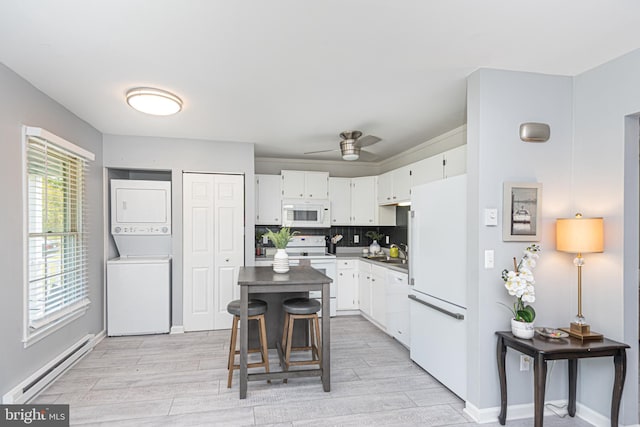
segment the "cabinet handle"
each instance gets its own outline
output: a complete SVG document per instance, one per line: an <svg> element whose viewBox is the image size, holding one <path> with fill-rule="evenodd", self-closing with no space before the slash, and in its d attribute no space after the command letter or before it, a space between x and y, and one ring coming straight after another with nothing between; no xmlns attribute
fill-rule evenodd
<svg viewBox="0 0 640 427"><path fill-rule="evenodd" d="M311 194L309 194L309 197L313 197L313 195Z"/></svg>
<svg viewBox="0 0 640 427"><path fill-rule="evenodd" d="M393 196L393 199L396 199L396 196Z"/></svg>
<svg viewBox="0 0 640 427"><path fill-rule="evenodd" d="M303 196L302 192L301 194L299 194L300 197L304 197Z"/></svg>
<svg viewBox="0 0 640 427"><path fill-rule="evenodd" d="M226 257L225 262L229 262L230 260L231 259L227 258Z"/></svg>

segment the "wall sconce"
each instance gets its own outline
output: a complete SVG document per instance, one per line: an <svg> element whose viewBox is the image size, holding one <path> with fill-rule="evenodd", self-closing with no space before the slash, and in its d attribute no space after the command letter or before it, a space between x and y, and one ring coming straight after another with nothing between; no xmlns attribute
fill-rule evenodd
<svg viewBox="0 0 640 427"><path fill-rule="evenodd" d="M596 253L603 252L603 218L583 218L579 212L574 218L557 219L556 224L556 250L564 252L574 253L578 256L573 260L578 269L578 313L575 319L571 323L569 328L562 328L560 329L579 339L598 339L602 338L602 334L592 332L582 313L582 267L584 264L583 253Z"/></svg>
<svg viewBox="0 0 640 427"><path fill-rule="evenodd" d="M542 123L537 123L532 122L528 123L521 123L519 132L520 136L520 139L525 142L545 142L549 140L550 134L550 128L548 124Z"/></svg>

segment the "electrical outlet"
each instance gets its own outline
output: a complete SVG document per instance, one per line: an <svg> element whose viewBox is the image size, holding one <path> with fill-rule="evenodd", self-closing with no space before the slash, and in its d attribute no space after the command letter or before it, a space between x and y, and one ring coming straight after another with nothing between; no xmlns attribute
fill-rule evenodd
<svg viewBox="0 0 640 427"><path fill-rule="evenodd" d="M267 245L269 241L267 236L265 235L263 235L262 239L262 243L266 245L266 243Z"/></svg>
<svg viewBox="0 0 640 427"><path fill-rule="evenodd" d="M354 243L357 243L355 244L359 243L359 235L354 235Z"/></svg>
<svg viewBox="0 0 640 427"><path fill-rule="evenodd" d="M529 371L530 369L530 365L532 360L531 357L525 355L521 355L520 358L520 371Z"/></svg>
<svg viewBox="0 0 640 427"><path fill-rule="evenodd" d="M389 236L386 236L385 240L386 238L386 244L389 244L390 243L390 239Z"/></svg>

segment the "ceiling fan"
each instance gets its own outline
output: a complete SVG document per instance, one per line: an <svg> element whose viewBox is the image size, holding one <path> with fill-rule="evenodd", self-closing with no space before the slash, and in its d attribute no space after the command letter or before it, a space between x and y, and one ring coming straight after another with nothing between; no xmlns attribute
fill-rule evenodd
<svg viewBox="0 0 640 427"><path fill-rule="evenodd" d="M349 161L354 161L359 159L361 152L367 153L361 150L362 147L370 146L382 140L380 138L372 135L362 136L362 132L357 130L347 131L340 133L341 140L340 143L340 148L336 149L315 151L311 152L306 152L303 154L314 154L335 151L340 151L343 159Z"/></svg>

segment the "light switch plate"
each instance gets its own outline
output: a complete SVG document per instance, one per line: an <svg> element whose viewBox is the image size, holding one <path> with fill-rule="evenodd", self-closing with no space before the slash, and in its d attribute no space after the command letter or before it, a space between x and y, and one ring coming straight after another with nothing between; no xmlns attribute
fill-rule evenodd
<svg viewBox="0 0 640 427"><path fill-rule="evenodd" d="M354 243L357 243L355 244L359 243L359 235L354 235Z"/></svg>
<svg viewBox="0 0 640 427"><path fill-rule="evenodd" d="M484 264L485 269L490 269L494 268L494 250L485 250L484 255L485 255Z"/></svg>
<svg viewBox="0 0 640 427"><path fill-rule="evenodd" d="M484 225L487 226L497 226L498 224L498 210L495 208L486 208L484 211Z"/></svg>

